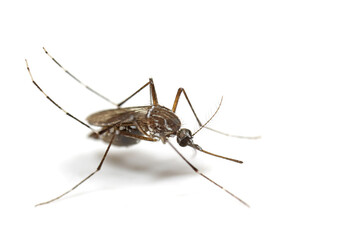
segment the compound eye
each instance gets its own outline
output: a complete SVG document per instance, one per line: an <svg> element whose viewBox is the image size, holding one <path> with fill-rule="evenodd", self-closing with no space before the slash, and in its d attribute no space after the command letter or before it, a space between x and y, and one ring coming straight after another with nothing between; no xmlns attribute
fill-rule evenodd
<svg viewBox="0 0 360 240"><path fill-rule="evenodd" d="M182 147L188 146L188 145L192 144L192 135L190 130L186 129L180 129L177 134L177 140L178 144Z"/></svg>

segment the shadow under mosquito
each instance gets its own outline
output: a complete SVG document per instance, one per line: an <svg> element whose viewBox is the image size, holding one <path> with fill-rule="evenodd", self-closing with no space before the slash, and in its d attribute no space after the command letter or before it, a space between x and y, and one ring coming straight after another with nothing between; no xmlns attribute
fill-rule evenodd
<svg viewBox="0 0 360 240"><path fill-rule="evenodd" d="M123 151L117 151L109 155L106 160L107 168L109 167L115 171L121 170L130 173L138 175L150 177L154 179L161 180L165 180L170 177L174 177L194 174L193 170L187 166L185 162L178 158L176 154L173 156L162 156L162 154L158 154L156 155L145 151L141 152L134 150L127 150Z"/></svg>
<svg viewBox="0 0 360 240"><path fill-rule="evenodd" d="M94 192L112 189L119 189L123 186L126 187L130 186L147 184L157 182L166 181L173 178L189 176L193 177L197 177L193 170L187 166L185 162L175 154L173 156L166 154L155 154L146 150L136 149L128 149L124 148L114 150L107 156L101 170L80 186L70 194L64 197L64 200L74 197ZM102 159L103 152L99 151L92 152L74 157L75 159L69 160L64 166L64 171L68 173L72 178L76 177L74 184L94 171ZM200 165L203 171L207 169ZM87 185L93 185L89 188L85 187ZM195 157L193 156L189 158L190 161ZM96 186L94 189L94 182ZM79 190L81 188L86 190Z"/></svg>

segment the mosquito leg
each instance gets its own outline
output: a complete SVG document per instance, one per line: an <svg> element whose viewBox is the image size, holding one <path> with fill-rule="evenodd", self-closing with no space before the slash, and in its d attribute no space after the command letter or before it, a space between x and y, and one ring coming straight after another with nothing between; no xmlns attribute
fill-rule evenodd
<svg viewBox="0 0 360 240"><path fill-rule="evenodd" d="M233 135L216 130L203 125L196 114L194 109L187 95L185 90L183 88L179 88L177 93L175 99L172 110L174 112L176 111L177 107L181 94L182 93L183 93L194 115L200 127L201 128L205 128L207 129L223 135L232 137L248 139L257 139L261 137L259 136L243 136Z"/></svg>
<svg viewBox="0 0 360 240"><path fill-rule="evenodd" d="M199 119L195 112L195 111L185 91L183 88L179 88L176 95L172 110L175 114L177 107L181 94L182 93L183 93L193 113L200 127L201 125L202 127L202 124Z"/></svg>
<svg viewBox="0 0 360 240"><path fill-rule="evenodd" d="M148 82L129 97L120 103L118 104L112 101L85 84L76 77L61 65L55 58L51 56L47 50L43 47L43 49L48 56L62 69L71 77L83 86L98 96L102 98L106 101L118 107L119 107L139 92L148 85L150 84L150 104L154 105L158 105L157 96L153 82L152 78L150 78Z"/></svg>
<svg viewBox="0 0 360 240"><path fill-rule="evenodd" d="M248 207L251 207L248 204L234 194L229 191L222 186L217 183L202 173L193 165L173 146L168 140L167 142L187 164L191 167L194 171L195 172L220 188L233 197L239 201L243 204Z"/></svg>
<svg viewBox="0 0 360 240"><path fill-rule="evenodd" d="M47 50L43 47L43 49L48 56L62 69L71 77L87 89L98 96L102 98L106 101L116 106L117 104L101 94L96 91L90 87L85 84L76 77L61 65L56 59L51 56Z"/></svg>
<svg viewBox="0 0 360 240"><path fill-rule="evenodd" d="M116 104L118 108L119 107L120 107L126 102L142 90L147 86L150 85L150 104L153 105L158 105L157 95L156 92L154 83L152 78L150 78L148 82L131 95L127 98L118 104Z"/></svg>
<svg viewBox="0 0 360 240"><path fill-rule="evenodd" d="M25 60L27 69L33 83L45 96L46 98L62 111L67 115L88 128L95 134L98 135L98 132L95 130L89 125L75 117L66 111L59 105L54 101L41 89L39 85L35 82L30 70L27 60Z"/></svg>
<svg viewBox="0 0 360 240"><path fill-rule="evenodd" d="M140 125L137 121L135 121L135 125L140 132L145 136L151 138L151 136L147 133L146 132Z"/></svg>
<svg viewBox="0 0 360 240"><path fill-rule="evenodd" d="M95 171L93 172L88 176L81 181L72 188L59 196L55 198L48 201L37 204L34 206L38 206L47 204L59 199L65 195L69 193L75 189L80 185L91 177L97 172L101 169L103 163L107 155L113 141L116 135L114 133L105 152L100 163Z"/></svg>
<svg viewBox="0 0 360 240"><path fill-rule="evenodd" d="M150 137L133 134L127 131L120 131L120 133L123 137L124 136L132 138L142 140L155 142L159 140L158 139ZM141 132L140 129L139 131Z"/></svg>

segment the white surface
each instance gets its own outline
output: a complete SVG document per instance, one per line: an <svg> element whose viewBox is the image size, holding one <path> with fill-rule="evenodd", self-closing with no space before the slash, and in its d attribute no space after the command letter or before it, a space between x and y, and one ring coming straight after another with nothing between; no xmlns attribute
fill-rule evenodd
<svg viewBox="0 0 360 240"><path fill-rule="evenodd" d="M1 37L0 76L2 83L1 91L2 125L1 210L1 239L220 239L359 239L359 171L360 167L359 140L359 68L360 64L359 7L356 1L218 1L183 1L176 3L168 1L106 1L98 2L63 1L56 4L48 1L13 1L0 6ZM171 107L178 87L185 87L200 118L204 121L213 114L222 95L224 99L222 108L210 125L215 128L235 134L262 135L262 140L251 141L228 138L204 130L196 136L196 142L209 151L244 160L245 164L239 165L199 153L192 159L192 151L180 149L202 171L249 203L251 208L246 208L231 197L194 173L170 148L159 143L142 143L132 148L112 148L101 172L65 198L48 206L33 208L34 204L62 193L95 169L107 145L87 139L88 130L66 116L49 102L31 83L25 68L24 58L28 59L33 74L39 85L64 108L81 119L95 111L110 107L107 103L88 92L62 72L42 51L43 46L77 77L115 101L121 101L153 76L161 104ZM178 114L190 129L196 129L196 124L182 98ZM146 91L128 104L147 104L148 96Z"/></svg>

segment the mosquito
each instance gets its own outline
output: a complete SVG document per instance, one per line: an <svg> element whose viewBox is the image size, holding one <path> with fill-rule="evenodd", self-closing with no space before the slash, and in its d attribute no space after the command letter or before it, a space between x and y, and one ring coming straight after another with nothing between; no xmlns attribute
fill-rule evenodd
<svg viewBox="0 0 360 240"><path fill-rule="evenodd" d="M87 123L80 120L65 110L47 95L35 81L33 77L27 60L25 59L27 70L33 83L47 99L67 115L86 127L91 130L90 137L104 141L108 144L104 154L96 170L94 171L70 189L62 194L50 200L36 204L35 206L45 205L61 198L74 190L100 170L112 145L119 146L130 146L136 144L141 140L155 142L159 141L170 146L191 168L196 173L212 183L248 207L247 203L221 185L211 179L197 169L190 161L185 158L169 140L172 137L176 137L177 143L182 147L188 146L198 151L220 158L242 164L242 161L212 153L202 148L197 144L194 143L193 138L201 129L206 128L221 134L240 138L255 139L260 137L247 137L230 135L210 128L205 125L213 118L218 111L221 105L222 99L216 111L208 121L204 124L201 123L184 89L179 87L173 104L172 109L159 105L154 83L152 78L145 84L131 95L120 103L116 103L105 97L82 82L67 70L43 48L46 54L61 68L71 77L90 91L111 104L115 106L115 108L97 112L87 117ZM188 128L181 128L181 122L175 113L177 108L180 97L183 94L196 120L199 125L199 129L193 134ZM147 86L150 88L150 105L131 107L122 107L126 102L137 94ZM92 126L100 127L100 130L95 130Z"/></svg>

